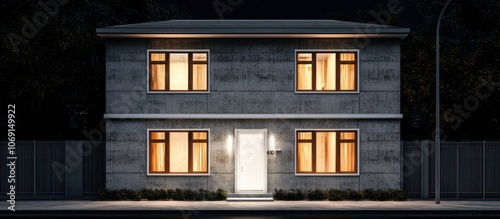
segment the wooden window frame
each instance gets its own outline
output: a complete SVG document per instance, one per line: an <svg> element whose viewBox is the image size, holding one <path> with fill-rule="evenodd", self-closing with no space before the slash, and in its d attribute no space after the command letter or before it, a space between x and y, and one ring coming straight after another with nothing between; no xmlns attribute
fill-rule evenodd
<svg viewBox="0 0 500 219"><path fill-rule="evenodd" d="M359 175L359 130L355 129L313 129L315 130L307 129L297 129L295 132L295 137L296 141L295 146L295 175L299 176L302 175L319 176L323 175L330 176L348 176ZM335 166L336 172L316 172L316 132L336 132L336 145L335 143L336 157L335 156L336 165ZM355 145L354 159L355 171L345 172L347 171L340 171L340 143L354 143ZM299 171L299 152L298 147L299 143L311 143L312 151L312 165L312 171ZM341 139L340 134L342 132L354 132L354 139ZM303 132L311 132L312 136L310 140L308 139L299 139L299 133Z"/></svg>
<svg viewBox="0 0 500 219"><path fill-rule="evenodd" d="M147 71L148 79L147 83L148 89L148 93L208 93L210 89L209 85L210 77L210 67L209 63L210 58L210 54L208 50L148 50L147 53L148 66ZM170 54L188 54L188 90L170 90L169 78L170 64ZM206 90L193 90L193 64L205 64L207 67L207 73ZM153 64L161 64L165 65L165 90L151 90L152 77L152 73L151 69ZM193 53L205 53L207 57L207 61L193 61ZM151 53L165 54L165 61L151 61Z"/></svg>
<svg viewBox="0 0 500 219"><path fill-rule="evenodd" d="M359 50L295 50L295 61L296 59L295 68L295 89L296 93L359 93L359 73L358 69L359 63ZM335 78L335 83L336 90L316 90L316 55L319 53L336 53L336 62L335 69L336 73ZM354 82L355 88L352 90L340 90L340 66L343 64L354 64ZM299 90L298 64L311 64L312 68L312 74L311 78L312 88L311 90ZM355 57L355 61L340 61L340 53L353 53ZM299 53L311 53L312 57L311 61L299 61Z"/></svg>
<svg viewBox="0 0 500 219"><path fill-rule="evenodd" d="M171 176L180 175L194 176L205 175L210 175L210 144L209 137L210 139L210 134L209 130L203 129L188 129L190 130L182 129L167 129L169 130L161 129L148 129L147 133L148 137L147 150L147 175L173 175ZM169 132L183 132L188 133L188 172L170 172L169 162L168 158L169 144ZM207 143L207 155L206 159L207 171L203 172L199 171L193 171L193 143ZM150 163L151 162L152 144L155 143L165 143L165 171L152 171ZM206 139L193 139L193 132L202 132L206 133ZM152 132L163 132L165 135L165 139L152 139Z"/></svg>

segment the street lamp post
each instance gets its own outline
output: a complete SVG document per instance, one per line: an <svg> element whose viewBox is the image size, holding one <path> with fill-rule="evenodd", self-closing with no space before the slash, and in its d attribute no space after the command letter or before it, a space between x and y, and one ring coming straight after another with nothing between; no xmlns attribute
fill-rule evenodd
<svg viewBox="0 0 500 219"><path fill-rule="evenodd" d="M435 200L436 204L440 204L440 196L441 168L440 161L441 163L440 154L440 75L440 71L439 42L439 32L441 20L447 7L450 4L451 0L447 0L446 4L442 10L438 19L436 35L436 118L435 145L435 149L436 171L435 175L436 179L435 184Z"/></svg>

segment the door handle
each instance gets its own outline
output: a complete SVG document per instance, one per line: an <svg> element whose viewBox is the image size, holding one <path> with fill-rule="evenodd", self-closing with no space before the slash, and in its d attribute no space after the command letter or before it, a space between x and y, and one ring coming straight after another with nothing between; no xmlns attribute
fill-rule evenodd
<svg viewBox="0 0 500 219"><path fill-rule="evenodd" d="M241 167L241 172L243 172L243 167Z"/></svg>

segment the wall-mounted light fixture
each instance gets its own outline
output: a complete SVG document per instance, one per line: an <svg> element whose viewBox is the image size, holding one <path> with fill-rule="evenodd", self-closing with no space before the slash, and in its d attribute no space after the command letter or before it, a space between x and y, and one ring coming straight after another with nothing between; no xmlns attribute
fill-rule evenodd
<svg viewBox="0 0 500 219"><path fill-rule="evenodd" d="M233 147L233 140L232 135L229 134L227 137L226 148L229 154L231 154Z"/></svg>
<svg viewBox="0 0 500 219"><path fill-rule="evenodd" d="M277 152L279 152L282 150L280 149L276 149L276 144L274 135L271 134L270 136L268 149L267 152L268 155L274 155L276 151Z"/></svg>

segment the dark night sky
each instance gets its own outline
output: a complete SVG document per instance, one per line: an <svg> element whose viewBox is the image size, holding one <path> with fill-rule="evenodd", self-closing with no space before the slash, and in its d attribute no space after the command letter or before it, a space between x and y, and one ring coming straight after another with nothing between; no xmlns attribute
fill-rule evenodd
<svg viewBox="0 0 500 219"><path fill-rule="evenodd" d="M388 3L392 0L362 0L340 1L309 0L307 1L289 1L285 3L280 3L275 1L263 0L207 0L203 1L191 0L173 0L176 4L186 7L192 19L220 19L213 3L217 1L231 7L232 11L227 11L223 13L223 19L324 19L331 18L328 16L331 12L342 16L343 20L359 20L357 11L360 9L368 11L371 10L378 12L380 8L386 9ZM416 10L415 2L401 1L401 6L403 9L400 16L404 23L413 28L421 22L423 18ZM228 2L240 3L232 7ZM169 0L163 0L166 2L173 2Z"/></svg>

